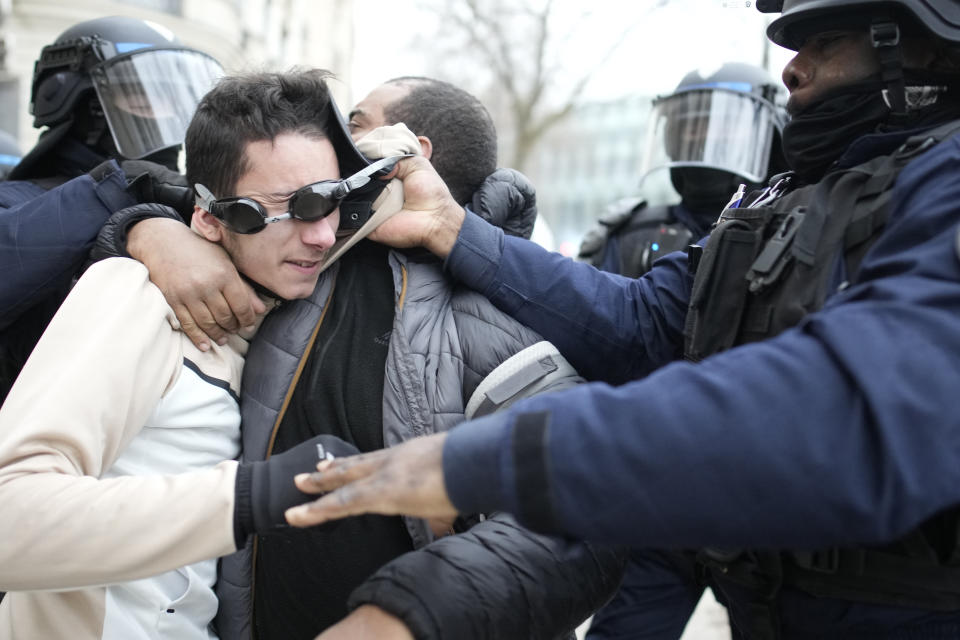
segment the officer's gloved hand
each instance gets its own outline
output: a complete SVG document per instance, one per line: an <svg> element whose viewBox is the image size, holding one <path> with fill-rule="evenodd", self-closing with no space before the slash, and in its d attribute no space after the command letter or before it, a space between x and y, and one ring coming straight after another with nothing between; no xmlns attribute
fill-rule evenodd
<svg viewBox="0 0 960 640"><path fill-rule="evenodd" d="M140 203L157 203L173 207L185 222L190 220L194 208L195 196L186 179L183 175L160 164L144 160L121 160L119 163L127 178L127 190Z"/></svg>
<svg viewBox="0 0 960 640"><path fill-rule="evenodd" d="M194 207L195 197L184 176L160 164L142 160L107 160L87 172L95 181L99 182L117 171L117 165L124 172L128 193L139 203L153 203L162 204L173 208L182 220L189 223Z"/></svg>
<svg viewBox="0 0 960 640"><path fill-rule="evenodd" d="M237 472L234 523L234 530L237 547L241 548L249 534L266 532L286 525L284 512L291 507L315 500L317 496L301 492L294 484L294 478L297 474L315 471L318 462L329 457L342 457L358 454L359 450L354 446L333 435L319 435L267 460L240 464Z"/></svg>

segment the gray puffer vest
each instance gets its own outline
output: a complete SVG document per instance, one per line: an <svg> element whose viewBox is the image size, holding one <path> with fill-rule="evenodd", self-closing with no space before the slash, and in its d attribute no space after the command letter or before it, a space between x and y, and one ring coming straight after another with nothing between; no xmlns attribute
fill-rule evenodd
<svg viewBox="0 0 960 640"><path fill-rule="evenodd" d="M392 251L389 257L394 283L396 310L387 356L383 396L383 445L393 446L414 437L445 431L463 420L466 404L480 382L504 360L543 338L494 307L484 296L455 284L444 272L438 259L418 252L408 253ZM266 317L247 353L241 398L243 461L263 460L269 455L277 430L308 357L336 283L339 264L334 264L322 275L311 297L286 303ZM220 601L216 627L222 640L247 640L253 637L252 624L255 541L250 541L244 548L221 560L217 590ZM513 222L513 228L529 234L536 212L532 194L527 198L509 197L515 216L524 220ZM434 540L424 520L406 518L406 525L416 549ZM487 178L499 190L502 184L501 170ZM478 214L485 216L482 201L475 197L473 205L482 204ZM504 210L501 202L494 210Z"/></svg>

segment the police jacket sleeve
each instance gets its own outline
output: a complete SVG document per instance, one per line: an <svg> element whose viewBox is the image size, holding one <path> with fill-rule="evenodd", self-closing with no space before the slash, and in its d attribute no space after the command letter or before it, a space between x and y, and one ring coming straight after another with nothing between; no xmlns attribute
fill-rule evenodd
<svg viewBox="0 0 960 640"><path fill-rule="evenodd" d="M156 203L142 203L119 210L110 216L97 236L95 244L90 254L90 261L94 262L111 257L130 257L127 248L127 237L130 230L136 223L151 218L163 217L182 222L180 215L171 207Z"/></svg>
<svg viewBox="0 0 960 640"><path fill-rule="evenodd" d="M899 176L891 199L891 217L884 232L866 255L855 280L797 326L769 340L737 347L695 364L673 363L638 381L617 387L596 383L521 401L506 411L465 424L450 432L443 454L445 485L456 507L466 512L502 509L519 515L520 521L535 528L604 542L646 547L724 547L806 548L883 543L897 538L940 511L960 503L960 426L955 409L960 363L960 263L957 252L960 193L960 143L955 137L910 163Z"/></svg>
<svg viewBox="0 0 960 640"><path fill-rule="evenodd" d="M575 262L526 240L510 236L468 212L456 244L445 262L445 267L454 277L491 300L496 306L553 343L585 379L621 383L644 375L681 355L683 323L692 284L685 253L675 253L658 262L657 266L638 280L600 271L588 264Z"/></svg>
<svg viewBox="0 0 960 640"><path fill-rule="evenodd" d="M25 311L54 292L63 290L77 273L87 257L98 233L111 213L135 202L127 192L125 177L114 162L111 171L96 177L84 174L46 192L39 192L33 183L14 181L0 185L0 201L16 203L0 210L0 269L3 275L0 291L0 329L8 326Z"/></svg>
<svg viewBox="0 0 960 640"><path fill-rule="evenodd" d="M618 550L531 533L506 514L499 514L474 526L466 532L443 538L419 550L407 553L383 567L352 593L348 605L352 609L364 604L373 604L402 619L417 639L450 638L466 639L507 638L547 639L563 637L609 599L619 584L625 562L625 554Z"/></svg>

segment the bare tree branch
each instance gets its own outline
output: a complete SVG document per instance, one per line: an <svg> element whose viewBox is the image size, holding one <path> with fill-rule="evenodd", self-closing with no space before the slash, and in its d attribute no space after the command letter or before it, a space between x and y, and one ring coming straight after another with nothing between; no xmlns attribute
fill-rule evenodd
<svg viewBox="0 0 960 640"><path fill-rule="evenodd" d="M582 11L574 26L561 35L557 35L555 24L557 4L554 0L546 0L538 7L533 0L515 0L511 3L489 0L444 0L441 13L445 27L449 26L465 36L469 46L488 67L506 100L506 106L513 120L515 146L512 165L521 170L534 147L549 129L573 111L593 76L592 70L607 63L635 29L652 11L668 4L670 0L653 0L642 14L618 31L617 37L605 44L600 54L591 63L591 70L583 73L572 82L560 80L568 73L564 66L551 61L559 51L567 50L577 30L595 13L591 7ZM554 95L561 85L569 86L559 101L548 100L548 90Z"/></svg>

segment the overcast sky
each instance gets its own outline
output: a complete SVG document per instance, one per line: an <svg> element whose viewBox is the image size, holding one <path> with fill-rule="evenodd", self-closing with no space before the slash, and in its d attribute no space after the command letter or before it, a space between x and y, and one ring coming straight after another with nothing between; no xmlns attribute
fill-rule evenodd
<svg viewBox="0 0 960 640"><path fill-rule="evenodd" d="M633 93L648 95L669 93L687 71L697 68L707 69L722 62L735 61L760 64L763 54L765 25L770 17L759 13L748 0L672 0L664 7L652 9L656 0L592 0L593 16L571 28L584 3L573 0L556 1L563 30L573 31L572 40L564 47L561 62L575 76L587 72L607 43L612 41L626 25L636 24L629 37L606 64L595 70L583 97L588 100L605 100ZM383 80L400 75L432 75L435 69L426 46L412 44L416 37L429 41L441 26L429 15L416 8L416 3L384 0L358 0L355 4L356 51L354 59L353 94L358 99ZM770 67L777 79L783 66L790 58L791 52L770 44Z"/></svg>

